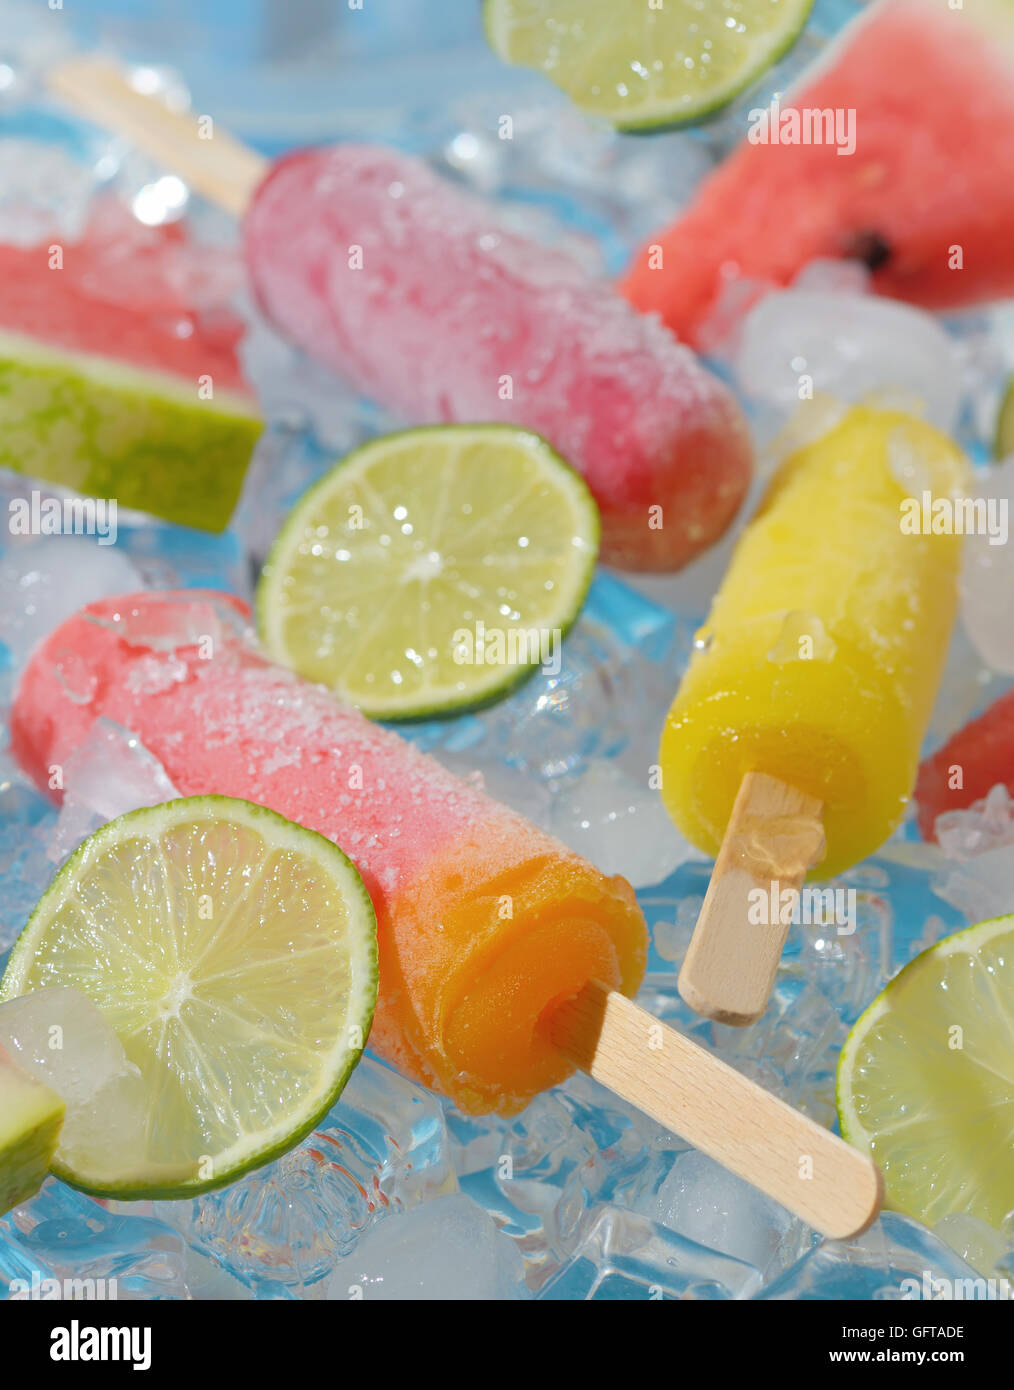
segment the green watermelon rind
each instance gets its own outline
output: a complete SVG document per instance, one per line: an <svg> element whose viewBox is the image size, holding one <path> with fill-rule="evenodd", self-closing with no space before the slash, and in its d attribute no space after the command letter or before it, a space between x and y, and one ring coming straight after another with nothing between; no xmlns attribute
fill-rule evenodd
<svg viewBox="0 0 1014 1390"><path fill-rule="evenodd" d="M993 452L994 460L1001 461L1014 454L1014 375L1012 375L1007 385L998 413L993 444Z"/></svg>
<svg viewBox="0 0 1014 1390"><path fill-rule="evenodd" d="M155 515L165 520L210 532L221 532L230 520L263 423L252 400L234 392L214 390L212 399L201 398L199 381L135 367L111 358L48 347L27 336L0 331L0 466L91 496L117 500L117 505Z"/></svg>
<svg viewBox="0 0 1014 1390"><path fill-rule="evenodd" d="M65 1109L63 1100L53 1091L20 1068L0 1050L0 1215L28 1200L39 1190L48 1175L63 1124Z"/></svg>

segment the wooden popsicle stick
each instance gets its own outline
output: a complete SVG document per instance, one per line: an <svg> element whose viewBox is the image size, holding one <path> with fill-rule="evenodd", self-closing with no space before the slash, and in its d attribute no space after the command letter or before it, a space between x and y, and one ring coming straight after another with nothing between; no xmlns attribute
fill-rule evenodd
<svg viewBox="0 0 1014 1390"><path fill-rule="evenodd" d="M90 121L126 139L185 180L194 189L238 217L245 212L254 191L268 169L267 161L223 130L194 113L174 111L159 100L134 88L126 71L116 63L97 55L70 59L50 69L47 79L49 90Z"/></svg>
<svg viewBox="0 0 1014 1390"><path fill-rule="evenodd" d="M829 1237L842 1240L862 1233L878 1217L883 1197L882 1177L872 1160L620 994L593 982L574 1000L555 1009L544 1024L555 1046L595 1079Z"/></svg>
<svg viewBox="0 0 1014 1390"><path fill-rule="evenodd" d="M818 861L824 850L822 802L767 774L751 772L743 778L678 982L680 994L693 1010L725 1024L744 1026L756 1021L765 1011L791 919L791 895L798 894L809 869ZM751 906L756 901L762 921L751 920Z"/></svg>

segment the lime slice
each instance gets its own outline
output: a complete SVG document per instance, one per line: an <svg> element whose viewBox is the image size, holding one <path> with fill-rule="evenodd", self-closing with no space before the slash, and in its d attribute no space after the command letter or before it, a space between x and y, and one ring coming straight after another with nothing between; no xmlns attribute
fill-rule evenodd
<svg viewBox="0 0 1014 1390"><path fill-rule="evenodd" d="M1014 1203L1014 915L981 923L949 937L916 957L884 990L853 1027L841 1055L838 1070L838 1112L843 1137L875 1158L884 1173L888 1205L931 1226L953 1213L969 1213L998 1228Z"/></svg>
<svg viewBox="0 0 1014 1390"><path fill-rule="evenodd" d="M994 456L996 460L1003 460L1014 454L1014 375L1008 384L999 410L994 441Z"/></svg>
<svg viewBox="0 0 1014 1390"><path fill-rule="evenodd" d="M666 0L657 9L640 0L485 0L484 15L488 42L504 60L539 70L569 95L578 106L625 131L697 123L724 107L787 51L802 31L814 0Z"/></svg>
<svg viewBox="0 0 1014 1390"><path fill-rule="evenodd" d="M256 605L262 642L271 656L376 718L407 719L449 713L495 700L542 662L555 660L560 640L580 611L594 568L600 531L597 508L584 482L538 435L505 425L460 425L416 429L379 438L354 451L300 500L277 538L260 581Z"/></svg>
<svg viewBox="0 0 1014 1390"><path fill-rule="evenodd" d="M372 1020L377 984L375 915L357 870L333 843L258 805L207 795L132 812L100 828L61 868L16 943L0 988L3 1000L58 984L73 987L90 997L117 1033L131 1062L141 1070L144 1102L135 1128L114 1123L121 1110L110 1095L110 1133L91 1152L75 1149L72 1164L58 1157L53 1170L70 1183L97 1194L139 1198L183 1197L223 1185L285 1151L305 1136L332 1106L360 1055Z"/></svg>

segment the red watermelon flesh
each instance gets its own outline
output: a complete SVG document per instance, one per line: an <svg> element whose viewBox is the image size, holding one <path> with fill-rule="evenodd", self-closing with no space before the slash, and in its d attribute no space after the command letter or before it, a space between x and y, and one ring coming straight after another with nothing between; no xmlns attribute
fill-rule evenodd
<svg viewBox="0 0 1014 1390"><path fill-rule="evenodd" d="M0 245L0 467L82 493L116 500L122 506L209 531L221 531L229 522L262 426L254 397L244 381L236 352L244 324L228 307L228 298L244 278L235 254L191 243L181 227L147 228L112 200L97 202L83 236L25 247Z"/></svg>
<svg viewBox="0 0 1014 1390"><path fill-rule="evenodd" d="M638 253L622 288L640 309L658 311L680 337L699 344L703 325L735 280L784 287L813 258L855 257L870 265L876 291L933 309L955 308L1014 294L1014 3L1010 0L965 0L961 8L950 9L946 0L883 0L846 29L825 57L779 105L784 123L786 110L854 112L855 152L840 155L834 143L742 143L703 184L684 217Z"/></svg>
<svg viewBox="0 0 1014 1390"><path fill-rule="evenodd" d="M177 375L192 384L206 374L223 390L249 396L236 351L245 327L240 317L228 308L228 300L243 282L243 267L232 250L191 243L181 223L162 227L145 227L114 199L98 200L81 238L63 242L57 236L38 246L0 245L0 330L33 338L53 351L67 351L112 358L137 369ZM52 266L57 253L63 268Z"/></svg>
<svg viewBox="0 0 1014 1390"><path fill-rule="evenodd" d="M1014 689L991 704L985 712L967 724L921 765L914 795L918 808L918 822L923 838L933 839L936 818L945 812L963 809L984 798L995 785L1003 783L1014 797ZM961 786L951 786L958 780Z"/></svg>

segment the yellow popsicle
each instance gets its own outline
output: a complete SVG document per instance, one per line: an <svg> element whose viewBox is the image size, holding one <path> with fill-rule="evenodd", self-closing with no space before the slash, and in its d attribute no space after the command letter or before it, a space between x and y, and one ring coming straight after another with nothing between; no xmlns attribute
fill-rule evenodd
<svg viewBox="0 0 1014 1390"><path fill-rule="evenodd" d="M883 843L902 817L916 774L919 752L941 676L956 607L961 535L946 533L949 500L966 490L970 472L961 452L933 427L897 411L855 406L833 430L788 458L774 478L759 512L743 533L666 722L660 748L663 800L683 834L707 853L717 854L742 778L749 771L765 772L822 801L827 851L816 872L829 877L865 857Z"/></svg>

